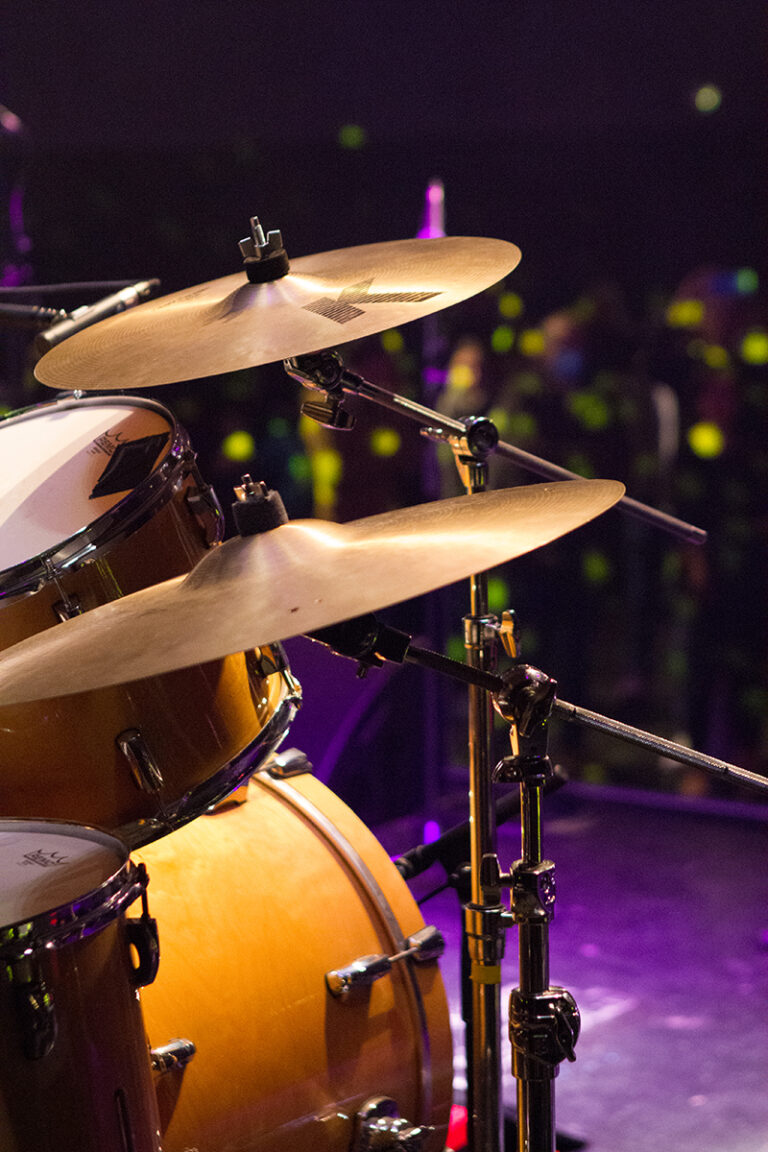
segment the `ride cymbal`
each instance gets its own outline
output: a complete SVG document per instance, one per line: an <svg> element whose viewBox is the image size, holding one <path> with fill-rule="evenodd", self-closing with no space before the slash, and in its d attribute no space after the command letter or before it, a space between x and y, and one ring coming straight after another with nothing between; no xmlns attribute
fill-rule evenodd
<svg viewBox="0 0 768 1152"><path fill-rule="evenodd" d="M150 387L237 370L326 349L403 324L458 303L497 282L516 266L522 254L513 243L487 238L449 237L388 242L335 250L292 260L287 275L257 285L240 272L152 300L79 331L44 355L34 370L38 380L60 390L110 391Z"/></svg>
<svg viewBox="0 0 768 1152"><path fill-rule="evenodd" d="M531 551L580 526L615 504L625 490L620 482L605 480L585 480L533 485L452 498L339 524L310 519L291 521L257 535L232 538L209 552L189 573L103 605L27 639L0 654L0 705L85 691L152 676L309 632L422 594Z"/></svg>

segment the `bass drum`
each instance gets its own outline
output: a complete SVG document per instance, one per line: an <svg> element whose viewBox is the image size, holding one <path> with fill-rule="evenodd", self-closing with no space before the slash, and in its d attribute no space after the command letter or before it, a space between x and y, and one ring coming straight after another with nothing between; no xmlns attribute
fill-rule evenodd
<svg viewBox="0 0 768 1152"><path fill-rule="evenodd" d="M62 400L23 411L0 421L0 559L0 649L5 649L68 618L154 584L186 574L223 537L223 518L214 494L200 475L187 436L168 410L151 401L118 397ZM294 715L300 692L277 645L114 687L0 708L0 816L73 820L115 830L130 848L145 842L194 817L239 785L280 743Z"/></svg>
<svg viewBox="0 0 768 1152"><path fill-rule="evenodd" d="M388 1097L408 1124L435 1126L423 1145L425 1152L443 1149L451 1105L452 1049L446 996L436 961L397 960L383 977L338 999L331 994L325 976L364 956L397 954L424 923L410 892L381 845L347 806L309 773L280 780L261 770L231 803L133 854L148 867L153 915L157 918L162 952L157 980L140 994L150 1044L157 1050L182 1037L195 1045L197 1052L187 1065L156 1074L163 1152L346 1152L354 1146L358 1111L372 1098Z"/></svg>

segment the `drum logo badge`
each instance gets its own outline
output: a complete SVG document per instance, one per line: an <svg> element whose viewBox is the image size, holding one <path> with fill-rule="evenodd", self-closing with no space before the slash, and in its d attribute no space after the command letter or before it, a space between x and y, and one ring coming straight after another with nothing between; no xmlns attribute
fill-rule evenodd
<svg viewBox="0 0 768 1152"><path fill-rule="evenodd" d="M23 859L19 861L20 867L29 864L34 864L45 868L65 864L69 860L69 856L65 855L53 850L47 852L42 849L24 853Z"/></svg>

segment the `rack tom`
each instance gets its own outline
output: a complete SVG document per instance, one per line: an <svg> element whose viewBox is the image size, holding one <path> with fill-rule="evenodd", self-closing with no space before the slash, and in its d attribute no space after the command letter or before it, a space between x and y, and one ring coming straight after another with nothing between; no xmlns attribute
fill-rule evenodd
<svg viewBox="0 0 768 1152"><path fill-rule="evenodd" d="M167 409L149 400L120 397L63 400L19 412L0 422L0 646L1 650L89 609L189 571L223 537L223 516L212 490L201 477L186 434ZM0 708L0 816L53 818L117 829L129 846L145 843L196 816L243 781L281 741L293 717L300 693L278 644L115 687Z"/></svg>

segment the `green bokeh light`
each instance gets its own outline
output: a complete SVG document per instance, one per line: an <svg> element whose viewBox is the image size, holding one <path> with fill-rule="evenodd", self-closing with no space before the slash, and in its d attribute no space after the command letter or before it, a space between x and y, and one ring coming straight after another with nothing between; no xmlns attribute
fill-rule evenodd
<svg viewBox="0 0 768 1152"><path fill-rule="evenodd" d="M290 427L287 420L281 417L272 417L267 424L267 432L270 437L276 439L286 439L290 433Z"/></svg>
<svg viewBox="0 0 768 1152"><path fill-rule="evenodd" d="M494 614L499 614L510 607L510 587L507 581L500 577L492 576L488 578L487 592L488 590L488 603L489 611Z"/></svg>
<svg viewBox="0 0 768 1152"><path fill-rule="evenodd" d="M288 471L292 479L298 484L306 486L311 482L312 474L312 467L309 459L304 453L294 453L288 457Z"/></svg>
<svg viewBox="0 0 768 1152"><path fill-rule="evenodd" d="M599 431L608 427L611 422L610 410L602 397L591 391L576 391L569 394L566 401L566 406L573 417L586 429L590 431Z"/></svg>
<svg viewBox="0 0 768 1152"><path fill-rule="evenodd" d="M757 272L753 268L745 267L737 270L735 277L736 289L739 294L746 295L750 295L756 293L759 287L759 277Z"/></svg>
<svg viewBox="0 0 768 1152"><path fill-rule="evenodd" d="M491 336L491 346L494 352L498 354L503 354L510 351L514 344L515 332L509 325L499 325L494 330Z"/></svg>
<svg viewBox="0 0 768 1152"><path fill-rule="evenodd" d="M446 653L449 658L463 663L466 659L466 650L463 635L455 634L448 638L446 645Z"/></svg>
<svg viewBox="0 0 768 1152"><path fill-rule="evenodd" d="M359 124L350 123L342 126L339 130L337 139L340 146L347 150L355 151L363 149L367 142L367 131Z"/></svg>
<svg viewBox="0 0 768 1152"><path fill-rule="evenodd" d="M602 586L608 583L612 574L612 565L607 555L599 549L588 549L582 553L582 573L585 581L592 586Z"/></svg>

